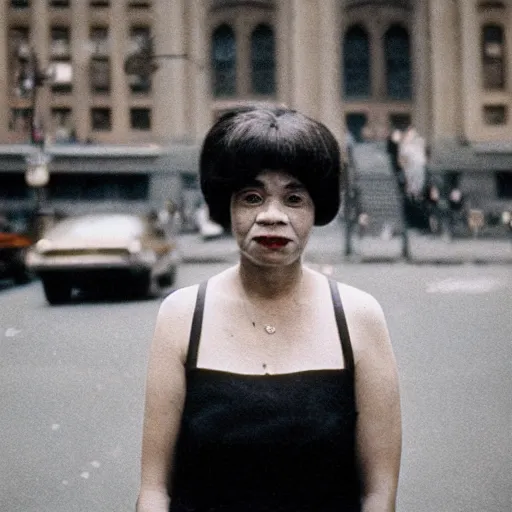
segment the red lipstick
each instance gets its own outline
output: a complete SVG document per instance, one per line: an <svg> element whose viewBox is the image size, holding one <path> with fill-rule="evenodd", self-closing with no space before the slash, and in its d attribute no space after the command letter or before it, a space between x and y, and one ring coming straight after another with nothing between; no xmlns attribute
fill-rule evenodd
<svg viewBox="0 0 512 512"><path fill-rule="evenodd" d="M270 236L261 236L254 238L256 242L265 247L271 249L278 249L283 247L287 245L290 240L286 238L282 237Z"/></svg>

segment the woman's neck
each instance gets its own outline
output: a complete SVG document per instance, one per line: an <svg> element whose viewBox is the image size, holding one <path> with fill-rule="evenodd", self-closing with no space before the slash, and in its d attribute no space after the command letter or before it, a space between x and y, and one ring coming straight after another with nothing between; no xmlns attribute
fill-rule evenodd
<svg viewBox="0 0 512 512"><path fill-rule="evenodd" d="M260 299L275 300L290 297L300 290L303 280L303 267L300 260L290 265L283 267L262 267L254 264L250 261L246 260L242 260L238 267L238 273L242 288L246 295L255 299Z"/></svg>

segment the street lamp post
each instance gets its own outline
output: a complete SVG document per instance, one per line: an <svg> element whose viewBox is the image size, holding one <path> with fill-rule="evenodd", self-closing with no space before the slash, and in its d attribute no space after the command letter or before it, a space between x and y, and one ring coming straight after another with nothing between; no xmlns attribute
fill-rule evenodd
<svg viewBox="0 0 512 512"><path fill-rule="evenodd" d="M29 95L30 99L29 121L30 137L30 142L33 149L26 157L27 168L25 175L26 184L34 191L36 196L35 217L35 230L38 235L42 229L42 215L46 200L46 187L49 181L49 174L48 165L50 157L45 150L45 139L44 126L37 117L37 109L38 89L43 86L52 77L49 72L40 68L37 54L31 48L28 53L20 53L19 57L21 70L18 80L18 86L22 95Z"/></svg>
<svg viewBox="0 0 512 512"><path fill-rule="evenodd" d="M23 96L30 95L31 105L29 118L30 134L30 143L41 147L44 143L44 133L43 126L39 125L37 117L37 109L38 89L43 86L51 77L51 73L40 68L38 57L34 50L32 48L27 52L20 52L19 56L21 71L18 80L18 86L20 91Z"/></svg>

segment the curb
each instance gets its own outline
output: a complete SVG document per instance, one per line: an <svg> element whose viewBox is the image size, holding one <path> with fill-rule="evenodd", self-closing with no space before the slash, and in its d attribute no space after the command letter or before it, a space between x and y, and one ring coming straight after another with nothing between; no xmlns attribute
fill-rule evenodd
<svg viewBox="0 0 512 512"><path fill-rule="evenodd" d="M420 246L414 249L415 241L412 239L411 253L409 260L404 259L401 254L399 241L395 239L387 242L367 240L368 247L364 248L359 254L355 251L349 256L344 256L344 244L337 229L320 232L314 235L306 248L304 255L304 262L311 264L329 265L352 264L396 264L401 263L411 265L508 265L512 264L512 244L499 240L494 250L489 245L487 240L482 247L477 240L474 247L469 247L465 244L459 248L450 245L446 246L441 240L424 240L419 237L416 241ZM180 237L179 246L182 262L188 264L203 264L236 263L238 259L238 249L233 238L226 236L213 240L204 241L197 235L185 235ZM375 243L375 251L370 250Z"/></svg>

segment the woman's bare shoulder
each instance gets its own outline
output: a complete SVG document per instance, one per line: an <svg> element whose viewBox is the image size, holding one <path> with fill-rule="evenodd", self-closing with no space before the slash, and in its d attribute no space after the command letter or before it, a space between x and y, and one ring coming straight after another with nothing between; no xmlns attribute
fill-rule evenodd
<svg viewBox="0 0 512 512"><path fill-rule="evenodd" d="M376 298L368 292L348 284L338 282L338 287L344 307L352 310L356 310L362 313L370 314L375 313L381 313L381 308L380 304Z"/></svg>
<svg viewBox="0 0 512 512"><path fill-rule="evenodd" d="M352 344L356 354L364 351L367 349L372 349L379 352L390 343L386 319L380 303L374 296L367 292L353 286L342 283L337 283L346 317Z"/></svg>
<svg viewBox="0 0 512 512"><path fill-rule="evenodd" d="M162 302L159 309L159 317L161 316L165 318L169 316L175 319L184 315L186 316L192 314L196 301L199 284L183 287L175 290L166 297Z"/></svg>
<svg viewBox="0 0 512 512"><path fill-rule="evenodd" d="M184 359L188 349L188 344L197 295L198 285L194 285L178 289L167 296L161 303L157 316L153 339L153 346L155 350L163 350L162 354L179 354L179 358Z"/></svg>

